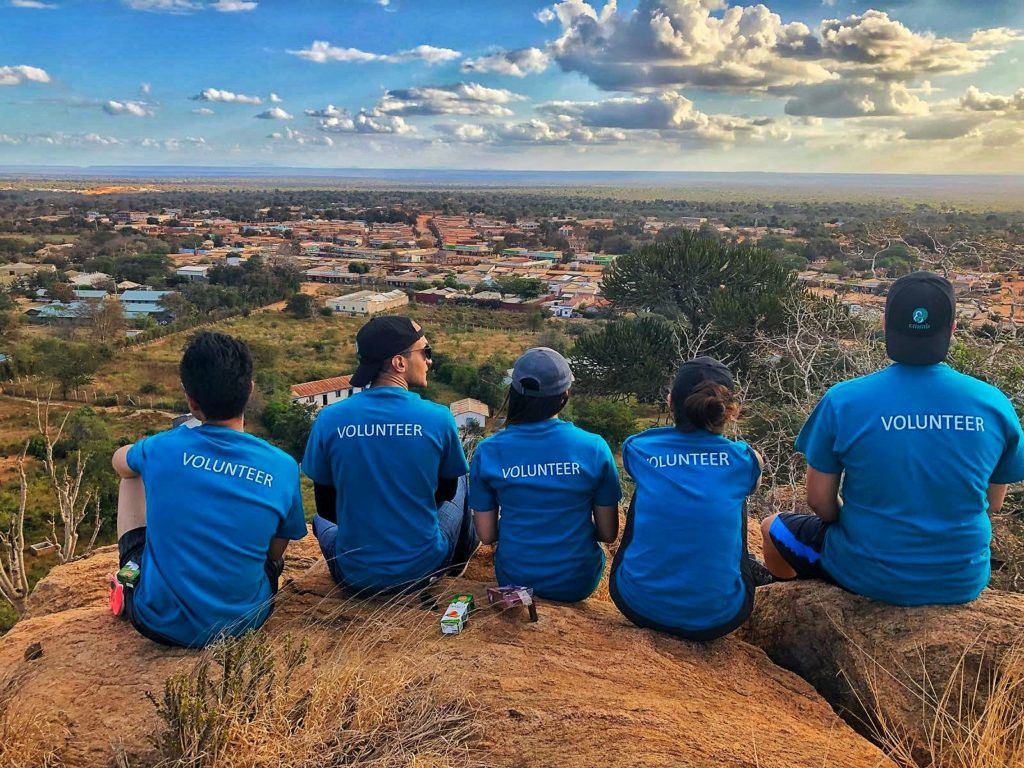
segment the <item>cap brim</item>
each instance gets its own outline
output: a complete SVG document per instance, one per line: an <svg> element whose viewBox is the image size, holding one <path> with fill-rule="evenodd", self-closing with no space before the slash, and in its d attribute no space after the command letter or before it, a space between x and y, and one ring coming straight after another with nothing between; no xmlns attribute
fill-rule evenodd
<svg viewBox="0 0 1024 768"><path fill-rule="evenodd" d="M885 341L887 354L889 358L896 362L911 365L931 365L943 362L947 357L952 337L942 334L925 337L912 337L894 333L886 333Z"/></svg>
<svg viewBox="0 0 1024 768"><path fill-rule="evenodd" d="M361 363L358 367L354 374L350 377L350 385L353 387L364 387L372 383L380 367L380 363Z"/></svg>

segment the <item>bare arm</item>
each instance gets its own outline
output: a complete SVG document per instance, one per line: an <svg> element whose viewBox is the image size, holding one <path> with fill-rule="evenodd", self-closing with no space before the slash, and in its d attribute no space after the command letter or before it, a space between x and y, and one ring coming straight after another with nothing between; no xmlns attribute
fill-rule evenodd
<svg viewBox="0 0 1024 768"><path fill-rule="evenodd" d="M807 503L815 514L826 522L833 522L838 519L841 507L838 496L840 481L840 475L820 472L812 467L808 466L806 482Z"/></svg>
<svg viewBox="0 0 1024 768"><path fill-rule="evenodd" d="M123 479L129 479L139 477L137 473L132 470L127 461L127 454L132 445L128 444L116 450L112 458L112 465L116 473Z"/></svg>
<svg viewBox="0 0 1024 768"><path fill-rule="evenodd" d="M275 537L270 540L270 545L268 549L268 558L274 561L281 560L289 543L289 540Z"/></svg>
<svg viewBox="0 0 1024 768"><path fill-rule="evenodd" d="M999 513L1002 508L1008 486L1005 484L990 484L987 489L988 507L988 512L992 514Z"/></svg>
<svg viewBox="0 0 1024 768"><path fill-rule="evenodd" d="M474 521L478 537L483 544L494 544L498 539L498 510L480 511L474 511Z"/></svg>
<svg viewBox="0 0 1024 768"><path fill-rule="evenodd" d="M757 450L751 449L762 471L762 473L758 475L758 479L751 493L757 491L760 487L762 482L763 476L764 460L761 454Z"/></svg>
<svg viewBox="0 0 1024 768"><path fill-rule="evenodd" d="M598 541L609 543L614 542L618 535L619 519L617 506L595 506L593 509L593 517Z"/></svg>

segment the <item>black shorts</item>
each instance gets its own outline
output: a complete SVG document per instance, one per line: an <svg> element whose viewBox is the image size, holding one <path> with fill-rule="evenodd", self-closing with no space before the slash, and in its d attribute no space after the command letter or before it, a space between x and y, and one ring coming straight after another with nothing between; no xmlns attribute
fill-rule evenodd
<svg viewBox="0 0 1024 768"><path fill-rule="evenodd" d="M144 577L141 568L146 541L146 527L140 527L128 531L121 536L118 541L119 567L124 567L130 560L140 566L140 580ZM133 605L134 588L124 588L124 615L140 634L155 642L165 645L176 646L180 644L143 624L137 617ZM273 594L278 593L280 577L283 571L284 560L273 561L267 558L264 568L269 580ZM272 613L274 605L272 601L269 607Z"/></svg>
<svg viewBox="0 0 1024 768"><path fill-rule="evenodd" d="M834 581L822 565L821 558L827 531L831 524L812 514L780 513L772 523L769 529L769 535L774 546L781 556L797 572L797 578Z"/></svg>

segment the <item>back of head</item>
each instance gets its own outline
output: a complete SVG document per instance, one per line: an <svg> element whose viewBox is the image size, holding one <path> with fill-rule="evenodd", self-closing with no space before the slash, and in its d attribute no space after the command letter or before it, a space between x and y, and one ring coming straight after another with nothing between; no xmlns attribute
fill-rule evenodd
<svg viewBox="0 0 1024 768"><path fill-rule="evenodd" d="M353 387L367 387L387 367L391 358L407 349L424 335L423 329L407 316L391 315L373 317L358 330L356 337L356 346L359 365L350 379Z"/></svg>
<svg viewBox="0 0 1024 768"><path fill-rule="evenodd" d="M928 271L918 271L902 277L895 281L888 291L885 308L885 335L887 355L896 362L911 365L931 365L942 362L947 356L955 320L955 293L952 285L947 279Z"/></svg>
<svg viewBox="0 0 1024 768"><path fill-rule="evenodd" d="M734 382L731 374L724 364L710 357L703 356L683 363L674 379L671 392L673 418L677 427L684 431L703 430L720 434L729 420L738 414L739 405L734 393Z"/></svg>
<svg viewBox="0 0 1024 768"><path fill-rule="evenodd" d="M544 421L557 415L565 406L574 378L567 360L555 350L545 347L538 347L528 350L516 360L512 373L506 408L507 422L511 424Z"/></svg>
<svg viewBox="0 0 1024 768"><path fill-rule="evenodd" d="M187 394L195 401L207 421L222 421L238 417L243 413L251 392L253 368L251 353L245 343L228 335L214 332L202 332L194 337L184 352L179 368L182 384Z"/></svg>

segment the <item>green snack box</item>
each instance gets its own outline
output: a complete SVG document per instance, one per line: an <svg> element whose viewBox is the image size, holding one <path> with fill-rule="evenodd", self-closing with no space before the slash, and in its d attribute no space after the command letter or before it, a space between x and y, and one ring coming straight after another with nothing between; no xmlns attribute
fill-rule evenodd
<svg viewBox="0 0 1024 768"><path fill-rule="evenodd" d="M474 606L474 597L470 594L461 594L454 597L442 616L440 622L441 634L460 634Z"/></svg>

